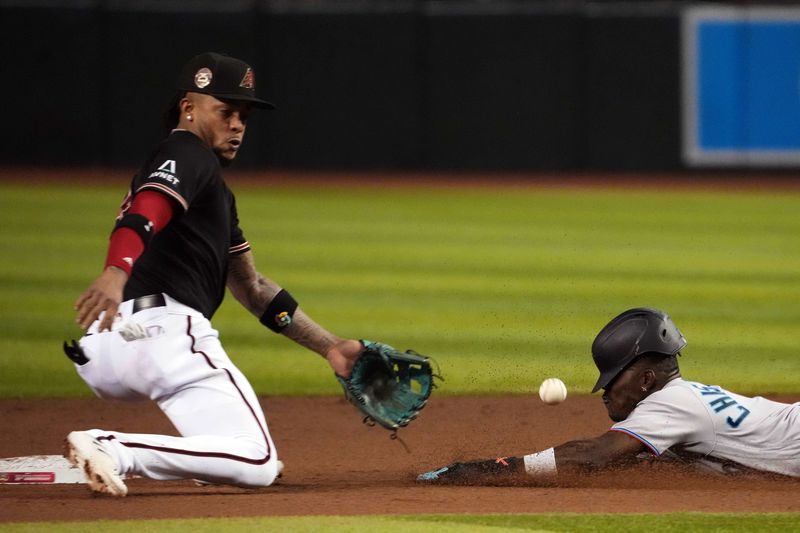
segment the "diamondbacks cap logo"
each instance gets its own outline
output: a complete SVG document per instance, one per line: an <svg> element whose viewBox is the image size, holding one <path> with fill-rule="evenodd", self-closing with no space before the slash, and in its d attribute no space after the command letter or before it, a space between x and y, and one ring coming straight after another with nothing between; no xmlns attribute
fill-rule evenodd
<svg viewBox="0 0 800 533"><path fill-rule="evenodd" d="M197 71L194 77L194 81L196 86L201 89L206 87L212 82L213 74L209 68L203 67Z"/></svg>
<svg viewBox="0 0 800 533"><path fill-rule="evenodd" d="M247 68L243 78L239 85L240 87L253 90L255 86L254 74L251 68Z"/></svg>

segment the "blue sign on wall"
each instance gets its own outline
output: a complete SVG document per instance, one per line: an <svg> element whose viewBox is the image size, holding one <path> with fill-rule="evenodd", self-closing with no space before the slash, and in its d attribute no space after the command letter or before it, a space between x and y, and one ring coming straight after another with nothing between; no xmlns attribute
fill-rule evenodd
<svg viewBox="0 0 800 533"><path fill-rule="evenodd" d="M683 159L690 165L781 166L800 165L800 8L693 7L685 10L683 18Z"/></svg>

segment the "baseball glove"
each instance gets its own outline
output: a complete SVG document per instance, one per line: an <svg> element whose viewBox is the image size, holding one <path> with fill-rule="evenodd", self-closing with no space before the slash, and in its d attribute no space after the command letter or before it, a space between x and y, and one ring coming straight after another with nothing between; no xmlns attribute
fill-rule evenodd
<svg viewBox="0 0 800 533"><path fill-rule="evenodd" d="M348 400L364 414L366 423L376 423L391 431L407 425L418 416L420 410L424 408L435 385L433 379L434 375L429 359L410 350L400 352L386 344L361 339L364 350L355 363L351 375L348 379L337 376Z"/></svg>

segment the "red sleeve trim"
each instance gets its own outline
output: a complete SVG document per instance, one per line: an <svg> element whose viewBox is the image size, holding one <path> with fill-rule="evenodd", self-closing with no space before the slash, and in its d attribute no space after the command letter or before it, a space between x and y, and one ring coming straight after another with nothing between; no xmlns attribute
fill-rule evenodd
<svg viewBox="0 0 800 533"><path fill-rule="evenodd" d="M245 252L251 249L250 242L245 242L239 245L231 246L229 249L229 255L237 255Z"/></svg>
<svg viewBox="0 0 800 533"><path fill-rule="evenodd" d="M176 201L183 207L184 211L188 210L188 202L178 193L172 189L164 185L157 183L146 183L139 188L136 192L137 193L147 190L154 190L159 191L174 199Z"/></svg>
<svg viewBox="0 0 800 533"><path fill-rule="evenodd" d="M656 456L660 456L661 454L656 446L650 443L647 439L640 435L632 431L628 430L624 428L611 428L608 430L621 433L626 434L639 441L647 447L651 453L652 453Z"/></svg>

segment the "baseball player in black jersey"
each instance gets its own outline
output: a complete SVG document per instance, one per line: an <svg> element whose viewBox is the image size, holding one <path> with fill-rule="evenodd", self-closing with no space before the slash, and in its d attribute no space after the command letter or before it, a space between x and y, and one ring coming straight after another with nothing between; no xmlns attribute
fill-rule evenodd
<svg viewBox="0 0 800 533"><path fill-rule="evenodd" d="M275 107L256 97L254 72L244 61L214 53L204 53L188 61L179 76L178 93L170 110L173 129L134 176L112 232L104 271L76 301L77 323L87 331L80 341L64 348L80 375L100 398L155 400L174 425L182 437L124 433L99 429L71 432L67 438L67 458L86 471L91 489L122 497L128 492L123 477L136 475L159 480L182 479L256 487L272 484L283 469L252 386L226 355L210 320L222 301L227 285L234 297L267 327L324 356L337 375L347 377L363 348L360 341L335 337L307 316L288 292L256 270L252 251L239 225L234 195L224 182L220 170L234 160L242 143L251 109Z"/></svg>

